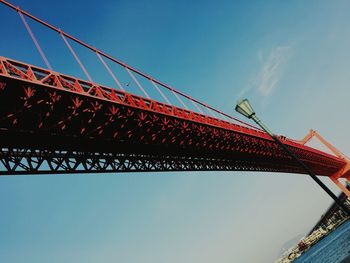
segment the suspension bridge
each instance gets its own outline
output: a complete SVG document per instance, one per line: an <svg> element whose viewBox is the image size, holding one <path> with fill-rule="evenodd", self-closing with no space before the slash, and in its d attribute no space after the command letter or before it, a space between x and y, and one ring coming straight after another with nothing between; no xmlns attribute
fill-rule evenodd
<svg viewBox="0 0 350 263"><path fill-rule="evenodd" d="M136 69L6 1L0 0L8 9L17 12L47 68L39 67L5 57L0 58L0 175L86 173L177 171L249 171L280 172L301 174L305 173L268 135L258 128L233 117L166 84ZM350 181L350 163L347 157L330 144L315 131L311 131L303 140L297 140L281 137L284 144L318 175L329 177L350 198L350 193L338 179L343 178ZM57 33L86 76L86 80L81 79L58 72L53 69L33 30L28 22L29 19ZM96 62L101 63L115 84L115 88L107 87L94 82L91 76L72 46L73 42L96 54ZM126 72L135 86L139 88L143 96L129 93L108 63L117 65ZM312 137L316 137L334 153L330 154L305 145ZM148 82L160 95L163 101L153 100L140 80ZM181 107L175 106L170 100L165 91L180 103ZM194 105L195 110L189 109L188 104Z"/></svg>

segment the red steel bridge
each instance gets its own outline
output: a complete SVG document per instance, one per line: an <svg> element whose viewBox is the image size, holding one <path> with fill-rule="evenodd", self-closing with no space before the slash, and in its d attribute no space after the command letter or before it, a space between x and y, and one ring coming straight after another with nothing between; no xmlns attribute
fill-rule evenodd
<svg viewBox="0 0 350 263"><path fill-rule="evenodd" d="M5 1L0 2L18 13L48 69L46 69L0 56L0 175L35 174L90 173L164 171L261 171L268 172L305 173L269 136L259 129L205 104L137 70ZM315 132L311 131L303 140L299 141L281 137L285 145L318 175L330 177L350 198L350 193L338 179L345 178L349 181L350 175L350 162L347 158ZM87 77L87 81L54 71L28 23L26 17L57 32L68 48ZM95 54L116 83L117 88L109 88L94 82L70 43L72 41L81 45ZM143 92L144 96L138 96L127 92L105 60L121 66L128 74L137 87ZM139 80L142 79L151 83L163 98L164 102L152 100ZM305 145L314 136L322 141L335 155L329 154ZM161 89L167 89L184 107L175 107ZM197 110L188 110L186 103L192 103Z"/></svg>

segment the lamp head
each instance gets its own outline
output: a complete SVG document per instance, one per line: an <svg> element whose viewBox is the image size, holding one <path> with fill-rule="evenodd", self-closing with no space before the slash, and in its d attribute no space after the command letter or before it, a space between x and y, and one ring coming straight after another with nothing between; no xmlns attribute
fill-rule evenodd
<svg viewBox="0 0 350 263"><path fill-rule="evenodd" d="M252 118L253 115L255 115L255 113L252 107L247 99L239 100L235 108L236 111L241 114L248 118Z"/></svg>

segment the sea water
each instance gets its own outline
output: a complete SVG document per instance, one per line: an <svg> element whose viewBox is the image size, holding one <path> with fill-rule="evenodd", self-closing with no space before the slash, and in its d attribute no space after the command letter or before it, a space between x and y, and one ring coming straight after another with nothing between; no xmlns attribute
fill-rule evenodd
<svg viewBox="0 0 350 263"><path fill-rule="evenodd" d="M327 236L312 247L305 253L296 260L295 263L338 263L342 262L345 258L350 257L350 220L349 220L343 224ZM350 262L349 258L346 262Z"/></svg>

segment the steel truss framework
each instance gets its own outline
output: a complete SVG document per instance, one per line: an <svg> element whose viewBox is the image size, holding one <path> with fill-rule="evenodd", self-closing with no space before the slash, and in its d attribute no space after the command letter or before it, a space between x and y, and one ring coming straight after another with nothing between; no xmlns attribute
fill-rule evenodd
<svg viewBox="0 0 350 263"><path fill-rule="evenodd" d="M154 156L138 154L114 154L92 153L41 150L19 149L9 149L5 148L0 150L0 160L7 171L0 171L0 174L48 174L71 173L97 173L120 172L135 172L178 171L254 171L277 172L283 168L282 166L278 167L274 166L269 167L266 163L263 168L257 166L253 166L251 162L247 162L204 158L193 158L166 156Z"/></svg>
<svg viewBox="0 0 350 263"><path fill-rule="evenodd" d="M221 170L276 171L283 172L304 173L263 131L239 125L121 91L116 90L9 59L0 57L0 163L1 174L70 173L84 172L173 171ZM284 137L284 143L319 175L331 176L347 164L343 159L314 149Z"/></svg>

